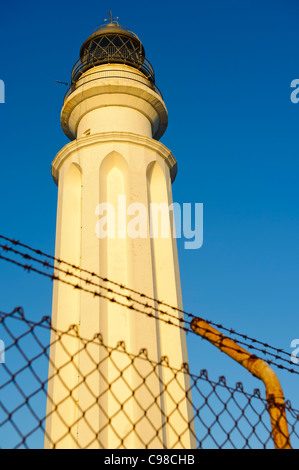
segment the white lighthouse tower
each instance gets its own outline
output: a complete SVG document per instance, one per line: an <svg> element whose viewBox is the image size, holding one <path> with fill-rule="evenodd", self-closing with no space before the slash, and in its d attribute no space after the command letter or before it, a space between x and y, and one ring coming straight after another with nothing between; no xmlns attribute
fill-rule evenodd
<svg viewBox="0 0 299 470"><path fill-rule="evenodd" d="M97 29L82 45L79 60L72 71L72 84L65 98L61 115L62 128L71 141L56 156L52 165L52 175L58 186L56 257L81 269L70 269L71 273L81 278L88 271L181 309L182 303L176 241L172 234L172 219L168 213L166 223L170 228L168 237L160 232L165 221L166 214L153 235L148 218L145 237L138 227L129 233L128 226L134 224L134 208L144 206L149 215L152 203L172 205L171 185L176 175L176 161L171 152L159 141L167 126L167 110L161 94L155 85L154 71L146 59L143 45L135 34L123 28L111 16L111 22ZM52 333L50 361L45 448L194 448L193 417L188 373L179 373L174 377L173 370L182 370L182 364L188 363L184 329L166 323L167 315L161 313L159 304L147 301L153 309L138 304L134 310L122 305L135 303L117 295L125 290L106 281L113 298L122 302L112 302L102 297L91 295L87 290L96 290L110 296L99 287L104 284L96 277L89 277L93 282L88 288L84 281L57 271L60 279L77 284L81 289L59 281L54 281L52 324L57 333ZM162 310L171 312L172 323L181 324L181 313L164 306ZM102 211L106 204L114 209L115 223ZM142 348L150 360L132 361ZM108 228L106 237L98 231L105 215ZM85 343L99 333L102 339ZM59 332L68 330L74 324L68 335L59 336ZM114 355L108 356L108 348L114 348ZM158 366L168 359L169 367ZM154 371L152 364L158 364ZM150 311L154 316L145 315Z"/></svg>

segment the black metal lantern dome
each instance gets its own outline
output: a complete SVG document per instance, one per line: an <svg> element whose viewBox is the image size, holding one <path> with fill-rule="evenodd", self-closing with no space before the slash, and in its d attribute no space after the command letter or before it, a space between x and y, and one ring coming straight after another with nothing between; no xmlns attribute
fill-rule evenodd
<svg viewBox="0 0 299 470"><path fill-rule="evenodd" d="M154 84L155 82L154 72L152 67L145 57L145 50L139 38L132 32L120 26L117 21L111 18L111 22L96 29L93 33L83 44L80 50L80 59L75 65L72 72L72 83L76 82L84 72L96 66L104 64L123 64L128 65L137 69L141 72Z"/></svg>

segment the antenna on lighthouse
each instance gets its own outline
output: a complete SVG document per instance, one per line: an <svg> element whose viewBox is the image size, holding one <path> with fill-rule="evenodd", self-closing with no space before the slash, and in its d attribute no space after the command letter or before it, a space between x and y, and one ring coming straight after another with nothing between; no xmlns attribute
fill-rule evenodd
<svg viewBox="0 0 299 470"><path fill-rule="evenodd" d="M72 85L69 83L60 81L54 80L55 83L62 84L68 86Z"/></svg>

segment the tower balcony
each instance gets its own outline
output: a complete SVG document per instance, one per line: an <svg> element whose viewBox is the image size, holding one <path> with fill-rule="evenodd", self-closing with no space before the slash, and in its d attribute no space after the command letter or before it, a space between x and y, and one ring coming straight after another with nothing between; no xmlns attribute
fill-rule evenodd
<svg viewBox="0 0 299 470"><path fill-rule="evenodd" d="M110 56L103 53L103 57L87 57L83 62L81 58L76 62L73 68L71 77L72 77L71 85L65 95L64 100L66 100L71 93L81 86L89 81L113 78L123 78L123 69L122 65L126 65L126 79L145 85L155 92L163 99L162 94L159 89L155 84L155 80L154 71L149 61L145 58L134 61L130 58L117 58L116 54L111 52ZM110 74L106 69L101 71L99 66L106 65L112 65ZM130 71L129 67L136 69Z"/></svg>

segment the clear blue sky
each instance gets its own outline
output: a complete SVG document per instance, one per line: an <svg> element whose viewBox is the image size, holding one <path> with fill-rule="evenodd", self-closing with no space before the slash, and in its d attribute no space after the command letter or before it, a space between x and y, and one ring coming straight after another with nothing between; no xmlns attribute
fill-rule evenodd
<svg viewBox="0 0 299 470"><path fill-rule="evenodd" d="M78 57L81 44L107 16L106 11L111 8L121 24L135 32L143 42L147 57L155 69L157 85L161 90L169 112L169 126L161 141L171 149L178 162L178 176L173 186L174 200L178 202L202 202L204 206L204 243L201 249L187 251L179 242L179 257L184 306L186 310L229 326L289 351L291 339L299 338L298 309L299 256L298 251L299 219L298 177L299 169L299 106L290 102L290 82L299 76L299 4L294 0L193 1L183 6L182 2L136 2L60 1L42 2L35 1L6 3L1 6L1 61L0 78L6 83L6 103L0 105L0 134L1 181L0 232L54 254L57 190L51 176L51 163L55 155L68 141L60 127L60 112L66 87L56 84L54 80L69 81L72 67ZM33 274L29 275L1 261L0 266L0 310L9 311L22 304L28 317L36 319L51 312L52 283ZM249 392L260 383L207 343L188 335L189 359L194 374L206 367L213 380L224 374L230 384L242 380ZM298 409L298 376L278 372L286 395L294 405Z"/></svg>

